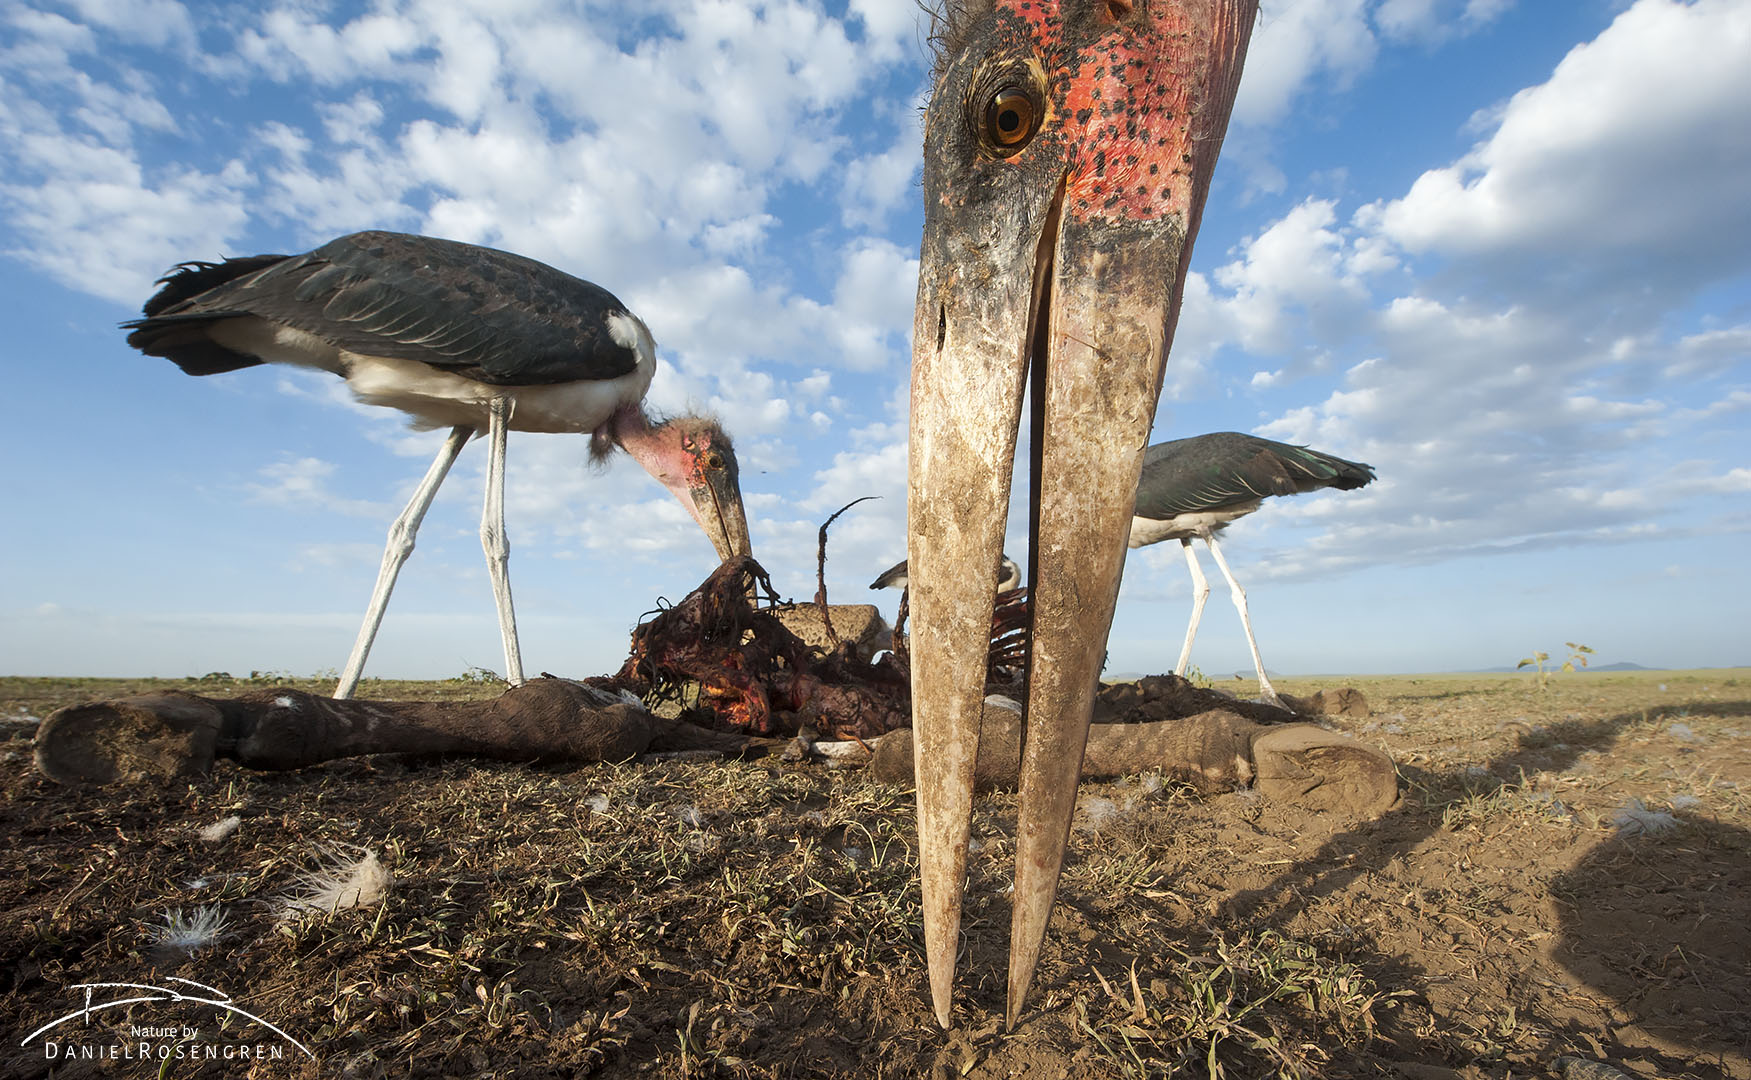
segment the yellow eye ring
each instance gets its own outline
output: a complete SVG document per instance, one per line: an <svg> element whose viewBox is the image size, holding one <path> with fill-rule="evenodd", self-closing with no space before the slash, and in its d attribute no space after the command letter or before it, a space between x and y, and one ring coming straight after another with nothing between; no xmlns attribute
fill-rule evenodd
<svg viewBox="0 0 1751 1080"><path fill-rule="evenodd" d="M1040 111L1033 98L1019 88L1011 86L998 91L987 106L985 118L986 135L993 146L1005 150L1018 149L1033 137L1039 126Z"/></svg>

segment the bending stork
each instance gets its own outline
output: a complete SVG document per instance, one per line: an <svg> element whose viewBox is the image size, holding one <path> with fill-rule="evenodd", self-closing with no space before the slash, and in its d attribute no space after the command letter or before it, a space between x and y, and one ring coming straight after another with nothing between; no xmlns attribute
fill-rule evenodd
<svg viewBox="0 0 1751 1080"><path fill-rule="evenodd" d="M1055 894L1098 677L1122 571L1134 497L1199 217L1238 83L1257 0L949 0L931 34L939 49L925 125L925 223L914 333L909 469L913 708L925 932L932 996L939 1022L949 1024L993 586L989 569L1000 556L1023 390L1031 385L1030 590L1033 622L1006 1015L1012 1027L1026 999Z"/></svg>
<svg viewBox="0 0 1751 1080"><path fill-rule="evenodd" d="M1266 674L1250 623L1245 592L1232 573L1216 541L1216 534L1234 521L1258 510L1264 497L1307 493L1327 488L1354 490L1374 480L1374 467L1298 446L1235 432L1224 432L1165 442L1149 447L1145 454L1134 507L1129 543L1132 549L1171 539L1180 540L1193 582L1193 609L1175 674L1183 677L1210 587L1199 566L1191 541L1202 538L1230 587L1257 671L1261 695L1269 704L1281 704Z"/></svg>
<svg viewBox="0 0 1751 1080"><path fill-rule="evenodd" d="M750 551L734 448L716 420L694 416L653 422L640 405L656 368L655 346L647 327L608 291L531 259L470 244L387 231L346 235L302 256L268 255L181 264L158 283L163 287L144 306L144 318L124 323L129 343L146 354L170 359L190 375L209 375L270 362L320 368L342 376L359 400L407 411L417 428L451 427L450 433L412 498L393 524L369 608L334 696L348 698L356 687L397 576L436 491L467 440L480 433L489 435L489 465L481 530L505 648L507 681L523 682L508 571L503 499L507 431L589 433L596 460L623 448L686 506L723 559Z"/></svg>

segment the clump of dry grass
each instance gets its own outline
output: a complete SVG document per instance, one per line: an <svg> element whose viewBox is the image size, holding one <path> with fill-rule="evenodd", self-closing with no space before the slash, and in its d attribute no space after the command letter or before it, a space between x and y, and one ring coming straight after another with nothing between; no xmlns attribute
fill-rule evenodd
<svg viewBox="0 0 1751 1080"><path fill-rule="evenodd" d="M1330 1058L1327 1048L1336 1042L1355 1049L1374 1037L1377 1010L1391 1007L1394 995L1380 990L1353 964L1324 957L1313 945L1269 931L1230 940L1219 935L1203 949L1172 948L1177 955L1165 959L1168 975L1152 977L1145 990L1133 964L1126 981L1109 980L1096 969L1105 1000L1080 995L1074 1002L1077 1028L1093 1040L1111 1067L1125 1077L1171 1075L1184 1071L1218 1080L1230 1077L1303 1077L1315 1075Z"/></svg>

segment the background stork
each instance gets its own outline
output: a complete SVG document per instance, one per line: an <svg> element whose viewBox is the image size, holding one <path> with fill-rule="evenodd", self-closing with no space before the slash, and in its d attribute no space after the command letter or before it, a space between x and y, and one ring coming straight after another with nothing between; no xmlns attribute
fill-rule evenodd
<svg viewBox="0 0 1751 1080"><path fill-rule="evenodd" d="M190 375L210 375L268 362L320 368L342 376L360 401L403 409L419 428L450 427L450 433L407 506L392 525L371 602L334 696L348 698L356 687L395 582L431 501L465 443L477 433L489 435L489 460L481 531L505 649L506 677L513 685L523 680L510 585L503 505L507 431L590 433L593 458L624 449L686 506L723 559L750 551L734 448L715 419L695 417L653 421L641 407L656 365L654 341L645 325L605 289L522 256L454 241L384 231L346 235L302 256L268 255L181 264L158 283L163 287L144 306L144 318L124 323L129 343L149 355L169 358Z"/></svg>
<svg viewBox="0 0 1751 1080"><path fill-rule="evenodd" d="M994 581L989 570L1000 556L1023 391L1031 384L1030 587L1033 624L1018 826L1007 1013L1013 1027L1030 986L1055 895L1101 663L1119 586L1137 484L1203 202L1227 125L1258 3L1250 0L949 0L932 30L938 53L926 116L923 176L925 219L913 337L908 495L913 707L924 918L932 997L939 1022L949 1025Z"/></svg>
<svg viewBox="0 0 1751 1080"><path fill-rule="evenodd" d="M1136 494L1129 544L1132 549L1175 538L1182 544L1193 583L1193 609L1175 674L1183 677L1188 669L1190 653L1210 587L1201 570L1191 541L1202 538L1230 587L1258 674L1261 696L1270 704L1281 704L1268 679L1250 623L1245 592L1233 575L1216 541L1216 533L1259 508L1265 497L1308 493L1326 488L1352 490L1370 483L1375 476L1373 467L1302 447L1230 431L1159 443L1147 448Z"/></svg>
<svg viewBox="0 0 1751 1080"><path fill-rule="evenodd" d="M1000 559L996 574L996 592L1001 593L1017 589L1021 582L1020 567L1005 553ZM908 564L907 560L902 560L879 575L869 587L871 589L893 588L906 589L909 583Z"/></svg>

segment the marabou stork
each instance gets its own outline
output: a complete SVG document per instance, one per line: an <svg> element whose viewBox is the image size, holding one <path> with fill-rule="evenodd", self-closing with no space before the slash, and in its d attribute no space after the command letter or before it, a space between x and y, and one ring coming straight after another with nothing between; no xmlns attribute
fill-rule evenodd
<svg viewBox="0 0 1751 1080"><path fill-rule="evenodd" d="M1193 582L1193 609L1175 674L1184 676L1202 611L1210 591L1192 546L1193 538L1203 539L1229 585L1255 663L1262 697L1271 704L1281 704L1268 680L1250 623L1245 592L1233 575L1217 544L1216 534L1236 520L1257 510L1265 497L1308 493L1326 488L1352 490L1370 483L1375 476L1373 467L1309 449L1241 433L1223 432L1164 442L1146 449L1136 496L1128 546L1136 548L1171 539L1180 540Z"/></svg>
<svg viewBox="0 0 1751 1080"><path fill-rule="evenodd" d="M996 592L1001 593L1011 591L1019 587L1021 579L1019 566L1005 553L1000 559L996 576ZM907 589L909 584L908 563L905 559L882 573L869 587L873 590L887 588Z"/></svg>
<svg viewBox="0 0 1751 1080"><path fill-rule="evenodd" d="M925 220L914 334L909 470L913 709L925 933L933 1003L940 1023L949 1024L993 589L988 569L1000 555L1023 392L1031 386L1030 588L1033 622L1006 1015L1012 1027L1026 999L1056 891L1096 687L1123 565L1135 493L1199 218L1238 83L1258 0L948 0L932 29L938 53L926 116L923 179Z"/></svg>
<svg viewBox="0 0 1751 1080"><path fill-rule="evenodd" d="M180 264L158 282L162 287L144 306L144 318L124 323L128 343L149 355L169 358L190 375L209 375L264 363L283 363L323 369L342 376L360 401L403 409L418 428L450 427L450 433L412 498L393 525L368 611L334 696L348 698L355 688L400 568L414 547L415 534L441 482L467 441L476 434L489 434L489 463L481 530L504 643L508 682L523 681L509 581L503 502L507 431L590 433L592 457L600 461L619 446L675 495L707 534L721 559L750 552L734 448L716 420L696 416L653 421L640 405L656 368L655 346L647 327L608 291L525 257L455 241L387 232L362 232L338 238L305 255L267 255Z"/></svg>

